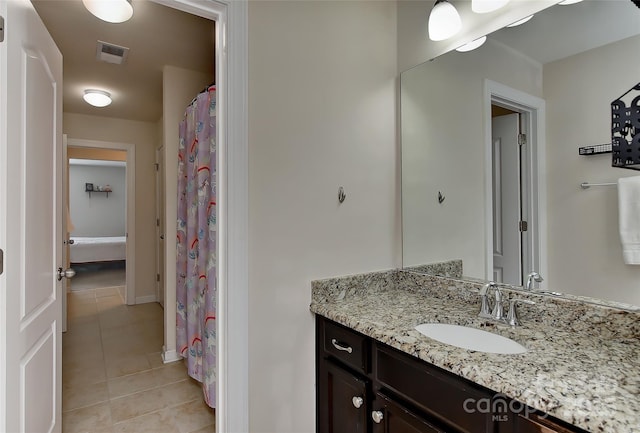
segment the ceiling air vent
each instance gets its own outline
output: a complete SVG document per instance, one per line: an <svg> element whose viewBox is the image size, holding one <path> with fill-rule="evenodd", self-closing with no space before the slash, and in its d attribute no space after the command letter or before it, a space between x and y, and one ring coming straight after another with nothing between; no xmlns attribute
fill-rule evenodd
<svg viewBox="0 0 640 433"><path fill-rule="evenodd" d="M129 48L97 40L97 45L96 56L97 60L102 61L109 63L116 64L120 64L124 63L127 57L129 52Z"/></svg>

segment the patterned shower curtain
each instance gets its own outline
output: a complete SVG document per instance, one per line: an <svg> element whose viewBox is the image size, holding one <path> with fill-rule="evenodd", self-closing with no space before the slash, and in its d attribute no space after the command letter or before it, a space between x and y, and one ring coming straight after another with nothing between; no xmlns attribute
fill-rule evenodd
<svg viewBox="0 0 640 433"><path fill-rule="evenodd" d="M189 375L202 383L206 402L211 408L216 406L217 365L216 361L217 329L216 316L217 308L217 257L216 202L217 196L216 173L216 110L215 85L199 94L187 109L179 127L177 243L177 345L181 355L186 359Z"/></svg>

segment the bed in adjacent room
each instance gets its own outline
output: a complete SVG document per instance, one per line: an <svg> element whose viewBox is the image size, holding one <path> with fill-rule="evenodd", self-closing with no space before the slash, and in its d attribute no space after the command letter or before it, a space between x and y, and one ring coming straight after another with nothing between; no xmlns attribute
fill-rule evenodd
<svg viewBox="0 0 640 433"><path fill-rule="evenodd" d="M126 260L126 236L119 236L117 237L71 237L72 242L70 246L70 263L84 263Z"/></svg>

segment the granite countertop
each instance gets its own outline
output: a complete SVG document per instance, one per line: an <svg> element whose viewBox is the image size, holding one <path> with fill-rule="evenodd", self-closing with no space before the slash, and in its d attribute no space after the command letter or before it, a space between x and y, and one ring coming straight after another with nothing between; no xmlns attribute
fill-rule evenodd
<svg viewBox="0 0 640 433"><path fill-rule="evenodd" d="M535 301L537 305L520 305L521 326L514 328L477 317L479 302L477 283L399 271L389 271L313 282L311 311L328 318L411 355L589 431L619 433L640 431L640 312L531 294L516 294ZM424 336L414 329L416 325L429 322L458 324L486 329L517 341L529 349L525 354L505 355L476 352L444 344ZM505 288L505 298L513 295Z"/></svg>

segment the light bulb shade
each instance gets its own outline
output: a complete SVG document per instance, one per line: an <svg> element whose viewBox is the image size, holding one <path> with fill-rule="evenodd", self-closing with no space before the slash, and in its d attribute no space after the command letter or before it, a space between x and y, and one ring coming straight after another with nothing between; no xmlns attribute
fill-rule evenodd
<svg viewBox="0 0 640 433"><path fill-rule="evenodd" d="M454 6L446 0L437 0L430 14L428 22L428 28L429 38L434 41L439 41L447 39L459 32L462 26L460 15Z"/></svg>
<svg viewBox="0 0 640 433"><path fill-rule="evenodd" d="M130 0L81 0L88 11L101 20L112 23L121 23L130 19L133 14L133 7Z"/></svg>
<svg viewBox="0 0 640 433"><path fill-rule="evenodd" d="M466 52L471 51L479 47L484 44L487 38L487 36L483 36L479 38L464 45L457 48L456 47L456 51L462 52Z"/></svg>
<svg viewBox="0 0 640 433"><path fill-rule="evenodd" d="M487 13L492 12L501 8L505 6L510 0L472 0L472 11L476 13Z"/></svg>
<svg viewBox="0 0 640 433"><path fill-rule="evenodd" d="M100 90L92 89L88 89L84 91L83 99L88 103L93 106L98 107L104 107L110 105L112 101L110 93Z"/></svg>

